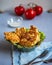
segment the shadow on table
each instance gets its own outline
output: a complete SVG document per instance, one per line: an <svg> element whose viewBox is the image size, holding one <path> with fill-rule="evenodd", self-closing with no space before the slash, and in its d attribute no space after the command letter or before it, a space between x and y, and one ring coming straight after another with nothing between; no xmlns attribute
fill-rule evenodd
<svg viewBox="0 0 52 65"><path fill-rule="evenodd" d="M12 64L11 60L12 62L11 53L11 49L12 47L10 43L9 43L5 40L0 40L0 65L11 65Z"/></svg>
<svg viewBox="0 0 52 65"><path fill-rule="evenodd" d="M12 46L11 45L10 43L4 40L1 40L0 43L0 52L5 52L6 53L10 51Z"/></svg>

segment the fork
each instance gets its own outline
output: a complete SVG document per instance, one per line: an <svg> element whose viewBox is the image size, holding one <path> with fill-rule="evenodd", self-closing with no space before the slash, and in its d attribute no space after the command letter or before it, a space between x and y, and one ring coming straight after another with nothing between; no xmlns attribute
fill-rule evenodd
<svg viewBox="0 0 52 65"><path fill-rule="evenodd" d="M26 64L23 65L31 65L35 59L36 60L38 58L42 58L46 56L48 54L48 50L43 51L39 56L38 56L32 60L30 61Z"/></svg>
<svg viewBox="0 0 52 65"><path fill-rule="evenodd" d="M45 60L37 61L32 63L31 65L41 62L48 64L48 63L52 63L52 57L51 59Z"/></svg>

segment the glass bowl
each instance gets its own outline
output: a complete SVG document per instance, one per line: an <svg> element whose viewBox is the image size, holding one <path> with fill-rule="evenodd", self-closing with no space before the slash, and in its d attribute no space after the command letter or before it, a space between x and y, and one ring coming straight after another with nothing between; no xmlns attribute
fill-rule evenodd
<svg viewBox="0 0 52 65"><path fill-rule="evenodd" d="M23 20L23 18L21 17L11 17L7 22L7 24L11 27L17 27L21 25Z"/></svg>

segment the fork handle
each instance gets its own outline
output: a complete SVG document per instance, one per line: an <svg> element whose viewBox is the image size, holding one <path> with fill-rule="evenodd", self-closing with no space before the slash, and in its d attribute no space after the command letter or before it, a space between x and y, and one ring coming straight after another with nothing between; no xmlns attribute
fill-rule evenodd
<svg viewBox="0 0 52 65"><path fill-rule="evenodd" d="M52 58L47 60L36 61L38 62L33 62L31 65L41 62L48 64L46 63L52 63Z"/></svg>
<svg viewBox="0 0 52 65"><path fill-rule="evenodd" d="M31 65L34 61L35 60L38 58L39 58L39 56L35 58L26 64L23 65Z"/></svg>

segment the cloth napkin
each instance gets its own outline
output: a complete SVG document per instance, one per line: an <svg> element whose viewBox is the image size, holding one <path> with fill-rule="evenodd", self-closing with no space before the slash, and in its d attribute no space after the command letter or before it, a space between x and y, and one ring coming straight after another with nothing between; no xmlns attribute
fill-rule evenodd
<svg viewBox="0 0 52 65"><path fill-rule="evenodd" d="M42 59L46 60L47 59L51 56L52 56L52 42L44 42L42 43L38 46L36 48L35 47L33 51L29 52L20 52L16 49L13 47L13 65L22 65L27 63L34 58L39 55L45 50L48 50L49 52L46 57L42 58ZM43 63L41 62L42 63L38 63L35 65L41 65ZM42 60L40 58L35 61L40 60Z"/></svg>

